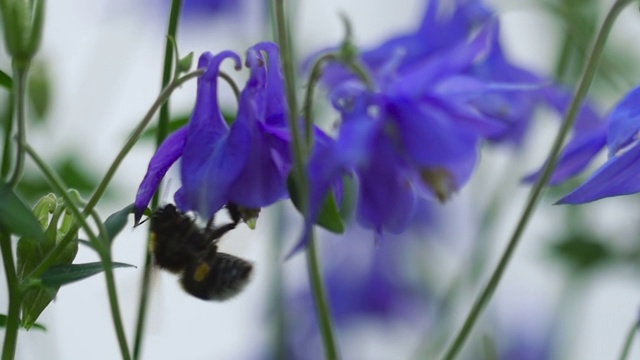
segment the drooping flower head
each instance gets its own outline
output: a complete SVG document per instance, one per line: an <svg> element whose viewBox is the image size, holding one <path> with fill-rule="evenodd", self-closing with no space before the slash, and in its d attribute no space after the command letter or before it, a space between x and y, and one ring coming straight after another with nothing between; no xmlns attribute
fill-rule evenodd
<svg viewBox="0 0 640 360"><path fill-rule="evenodd" d="M238 66L241 62L239 56L227 50L215 56L205 52L200 58L198 67L207 69L198 82L198 92L195 109L188 124L168 137L151 160L148 171L139 189L136 199L136 211L138 220L166 172L177 159L182 158L181 171L182 186L175 195L176 204L184 211L195 211L205 218L211 217L213 213L229 202L248 208L260 208L287 197L286 178L291 166L291 156L289 152L290 137L285 124L287 106L283 88L284 84L277 44L264 42L256 45L248 50L246 64L251 74L241 94L237 118L230 128L226 123L219 108L217 94L217 79L221 62L230 57Z"/></svg>
<svg viewBox="0 0 640 360"><path fill-rule="evenodd" d="M440 27L447 23L434 20L436 3L428 8L424 27L416 34L391 40L380 47L412 45L407 52L385 51L373 56L378 51L363 52L361 60L369 67L377 89L368 89L349 72L337 65L328 67L324 80L329 88L333 105L341 114L341 126L337 140L317 144L308 166L311 184L309 216L299 248L304 245L308 233L329 190L345 174L355 174L359 185L357 217L360 223L380 234L384 232L399 233L405 229L413 211L417 197L422 196L446 200L468 180L477 161L479 142L483 132L495 132L503 127L501 123L487 117L476 110L470 100L470 95L490 90L485 84L462 73L487 52L492 26L485 27L475 36L470 36L471 26L458 11L454 21L465 28L459 42L444 48L444 44L436 43L413 54L420 38L426 38L430 26Z"/></svg>

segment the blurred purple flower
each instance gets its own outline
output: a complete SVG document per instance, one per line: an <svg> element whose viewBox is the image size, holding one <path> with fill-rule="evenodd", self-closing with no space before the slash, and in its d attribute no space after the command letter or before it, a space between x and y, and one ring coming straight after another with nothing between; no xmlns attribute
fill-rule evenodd
<svg viewBox="0 0 640 360"><path fill-rule="evenodd" d="M182 9L182 15L186 20L199 19L205 19L220 16L238 15L243 6L247 3L247 0L183 0ZM161 6L167 10L171 7L172 1L170 0L163 0ZM150 4L146 6L152 6L151 2L157 4L159 0L147 0Z"/></svg>
<svg viewBox="0 0 640 360"><path fill-rule="evenodd" d="M360 324L367 324L367 328L378 328L382 331L389 331L395 326L404 326L414 329L423 329L430 316L428 311L430 299L428 291L405 271L407 255L415 244L415 239L400 238L394 243L381 243L375 246L368 240L363 228L353 227L347 234L339 238L323 239L321 247L325 259L324 276L328 298L335 324L336 331L345 342L349 337L345 335ZM305 285L286 294L285 301L289 352L294 359L314 359L322 356L316 319L312 314L314 310L313 300L309 286ZM344 242L344 236L348 237L350 241Z"/></svg>
<svg viewBox="0 0 640 360"><path fill-rule="evenodd" d="M499 336L499 342L503 344L502 348L500 349L498 359L503 360L548 360L553 359L553 350L554 336L558 332L549 327L546 332L536 332L525 328L531 325L521 321L517 326L502 330L503 336Z"/></svg>
<svg viewBox="0 0 640 360"><path fill-rule="evenodd" d="M467 42L474 23L489 15L474 2L461 2L447 22L436 18L438 0L428 6L423 25L417 33L392 39L378 48L362 54L362 60L370 68L379 90L369 91L338 65L328 67L323 79L329 86L334 107L341 113L342 122L338 140L318 144L309 164L311 186L309 214L303 235L296 249L302 248L306 243L311 226L315 221L329 189L346 173L354 173L359 180L358 217L360 223L380 234L386 231L398 233L405 229L418 196L425 196L445 201L467 182L476 164L481 136L505 130L503 123L481 114L471 101L478 95L505 90L464 73L487 53L495 26L489 23ZM448 39L442 40L434 33L442 34ZM403 47L404 52L398 51L397 47ZM439 39L429 43L428 39Z"/></svg>
<svg viewBox="0 0 640 360"><path fill-rule="evenodd" d="M232 58L239 67L240 57L229 50L214 56L207 52L200 57L199 68L206 68L206 72L198 81L198 93L194 112L189 123L168 137L150 161L149 168L137 193L135 204L137 221L141 215L168 169L178 158L182 158L181 174L182 186L175 195L176 204L184 211L194 210L206 219L228 202L251 208L262 207L287 197L286 178L291 166L291 157L289 151L289 135L285 123L287 106L283 94L284 81L282 75L278 47L274 43L263 42L248 49L246 65L251 69L251 75L241 95L237 119L229 129L218 106L217 91L217 81L220 63L227 58ZM269 56L268 64L262 53L264 50Z"/></svg>
<svg viewBox="0 0 640 360"><path fill-rule="evenodd" d="M606 142L609 153L609 160L603 165L590 177L584 183L569 194L558 201L558 204L578 204L590 202L608 197L632 194L640 192L640 147L638 143L638 134L640 130L640 86L629 92L615 107L609 116Z"/></svg>
<svg viewBox="0 0 640 360"><path fill-rule="evenodd" d="M310 162L310 208L303 235L296 249L302 248L308 239L309 232L332 185L346 173L355 174L359 180L358 217L360 223L380 234L386 231L397 233L403 231L417 197L433 197L445 202L469 180L479 157L479 146L483 140L519 145L523 140L536 107L546 105L560 112L565 111L569 98L561 89L551 85L549 80L511 63L504 54L499 41L499 25L492 13L481 1L457 1L448 17L439 16L440 1L429 1L421 26L415 32L395 37L375 48L361 52L359 58L373 78L377 90L365 90L359 79L341 64L331 64L324 69L323 82L329 89L335 107L341 113L342 127L337 141L323 143ZM576 133L581 135L572 146L578 148L561 160L565 173L572 173L585 164L589 156L582 151L598 145L600 140L596 124L601 124L597 115L587 107L581 112Z"/></svg>

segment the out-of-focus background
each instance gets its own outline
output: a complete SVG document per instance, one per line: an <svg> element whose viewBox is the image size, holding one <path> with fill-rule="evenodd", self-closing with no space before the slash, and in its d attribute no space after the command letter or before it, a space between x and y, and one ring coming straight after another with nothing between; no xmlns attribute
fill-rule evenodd
<svg viewBox="0 0 640 360"><path fill-rule="evenodd" d="M522 149L484 148L479 168L471 181L449 204L427 204L416 226L403 237L391 236L376 244L372 234L352 224L342 238L319 231L326 277L335 300L334 309L344 359L428 359L441 351L462 322L479 288L486 280L519 217L529 189L519 179L542 164L559 124L557 116L542 112ZM551 205L570 189L571 185L546 193L493 301L463 352L467 359L488 359L486 349L496 346L500 359L610 359L618 356L625 336L640 310L640 238L638 234L639 197L614 198L575 208ZM89 194L133 129L159 93L169 1L159 0L56 0L47 3L44 37L37 64L49 77L51 104L45 119L32 119L28 141L84 195ZM322 358L310 302L304 255L282 262L301 228L301 217L286 203L262 211L255 231L243 226L222 239L221 249L255 262L254 279L243 293L224 303L207 303L191 297L182 291L174 274L155 273L143 359L275 359L273 344L277 342L279 308L284 307L285 341L288 357L304 359ZM48 330L20 332L17 359L119 359L103 275L64 287L39 320ZM512 62L552 77L565 37L570 35L589 43L594 19L599 23L612 1L503 1L488 2L498 13L505 50ZM295 49L299 57L338 43L344 35L339 13L350 17L356 40L364 49L418 26L427 0L369 1L326 1L299 1L292 5ZM224 1L228 8L185 11L177 42L182 54L230 49L240 53L256 42L271 39L267 4L262 0ZM593 86L593 101L603 113L640 80L639 13L633 5L624 11L612 33L603 74ZM133 337L146 235L146 224L134 229L128 226L116 240L112 259L139 267L115 270L119 297L128 337ZM153 138L141 141L123 164L98 210L104 216L132 202L154 148ZM172 116L188 115L195 101L195 82L190 82L171 97ZM36 169L28 167L26 192L45 191ZM568 26L561 10L565 4L587 21ZM162 196L169 203L180 178L174 171ZM99 261L95 253L81 247L75 262ZM226 88L221 96L223 105L235 112L232 94ZM0 314L7 305L5 279L1 278ZM573 86L579 70L566 71L562 81ZM2 51L0 68L8 72L11 63ZM356 299L368 291L381 294L379 298ZM274 282L282 273L285 294ZM640 356L640 345L635 343L631 357ZM490 209L496 211L493 217L485 216ZM235 77L242 83L245 73ZM579 56L573 66L579 68Z"/></svg>

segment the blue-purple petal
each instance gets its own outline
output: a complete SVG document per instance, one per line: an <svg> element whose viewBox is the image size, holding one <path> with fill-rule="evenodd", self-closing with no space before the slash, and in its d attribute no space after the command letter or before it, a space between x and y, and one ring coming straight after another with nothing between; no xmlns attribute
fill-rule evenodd
<svg viewBox="0 0 640 360"><path fill-rule="evenodd" d="M616 106L609 116L610 120L607 138L607 143L611 157L619 151L638 139L638 135L640 132L640 87L637 87L627 94Z"/></svg>
<svg viewBox="0 0 640 360"><path fill-rule="evenodd" d="M575 138L570 141L562 152L555 169L554 173L549 181L549 185L558 185L582 172L591 162L596 155L603 149L606 144L606 135L604 129L601 131L595 131L590 134ZM523 181L527 183L531 183L537 180L541 176L544 166L541 169L525 177Z"/></svg>
<svg viewBox="0 0 640 360"><path fill-rule="evenodd" d="M416 193L411 183L412 175L408 167L400 158L389 140L381 134L375 141L376 146L372 150L371 158L376 160L369 162L368 166L359 168L359 189L357 218L360 224L368 228L374 229L376 233L381 234L386 231L393 233L402 232L408 225L412 217L416 201Z"/></svg>
<svg viewBox="0 0 640 360"><path fill-rule="evenodd" d="M624 195L632 194L640 192L640 150L640 146L636 144L627 151L619 155L612 157L587 180L572 192L557 202L557 204L580 204L595 201L603 198Z"/></svg>
<svg viewBox="0 0 640 360"><path fill-rule="evenodd" d="M199 60L199 68L206 67L206 73L198 79L198 90L195 109L188 126L188 134L182 159L181 174L185 202L183 210L194 210L200 212L202 216L209 217L218 209L209 204L203 204L203 193L206 193L205 184L209 156L219 150L216 149L228 134L229 129L218 105L217 89L219 68L221 62L228 58L232 58L237 66L241 65L239 55L229 51L224 51L215 56L208 53L203 54Z"/></svg>
<svg viewBox="0 0 640 360"><path fill-rule="evenodd" d="M169 168L174 164L176 160L182 156L187 137L188 131L188 127L182 127L167 137L158 149L150 161L147 172L144 177L138 189L134 205L135 211L135 223L137 224L141 218L144 210L146 208Z"/></svg>

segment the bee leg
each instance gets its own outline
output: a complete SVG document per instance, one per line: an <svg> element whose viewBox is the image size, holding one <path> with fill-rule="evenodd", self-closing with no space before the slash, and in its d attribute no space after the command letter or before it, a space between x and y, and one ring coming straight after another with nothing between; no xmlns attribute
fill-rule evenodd
<svg viewBox="0 0 640 360"><path fill-rule="evenodd" d="M240 209L236 204L229 202L226 205L227 210L234 224L238 224L241 220L241 213Z"/></svg>
<svg viewBox="0 0 640 360"><path fill-rule="evenodd" d="M207 225L207 227L205 231L209 239L216 240L222 237L223 235L229 231L234 229L237 225L236 223L231 223L219 227L215 227Z"/></svg>

